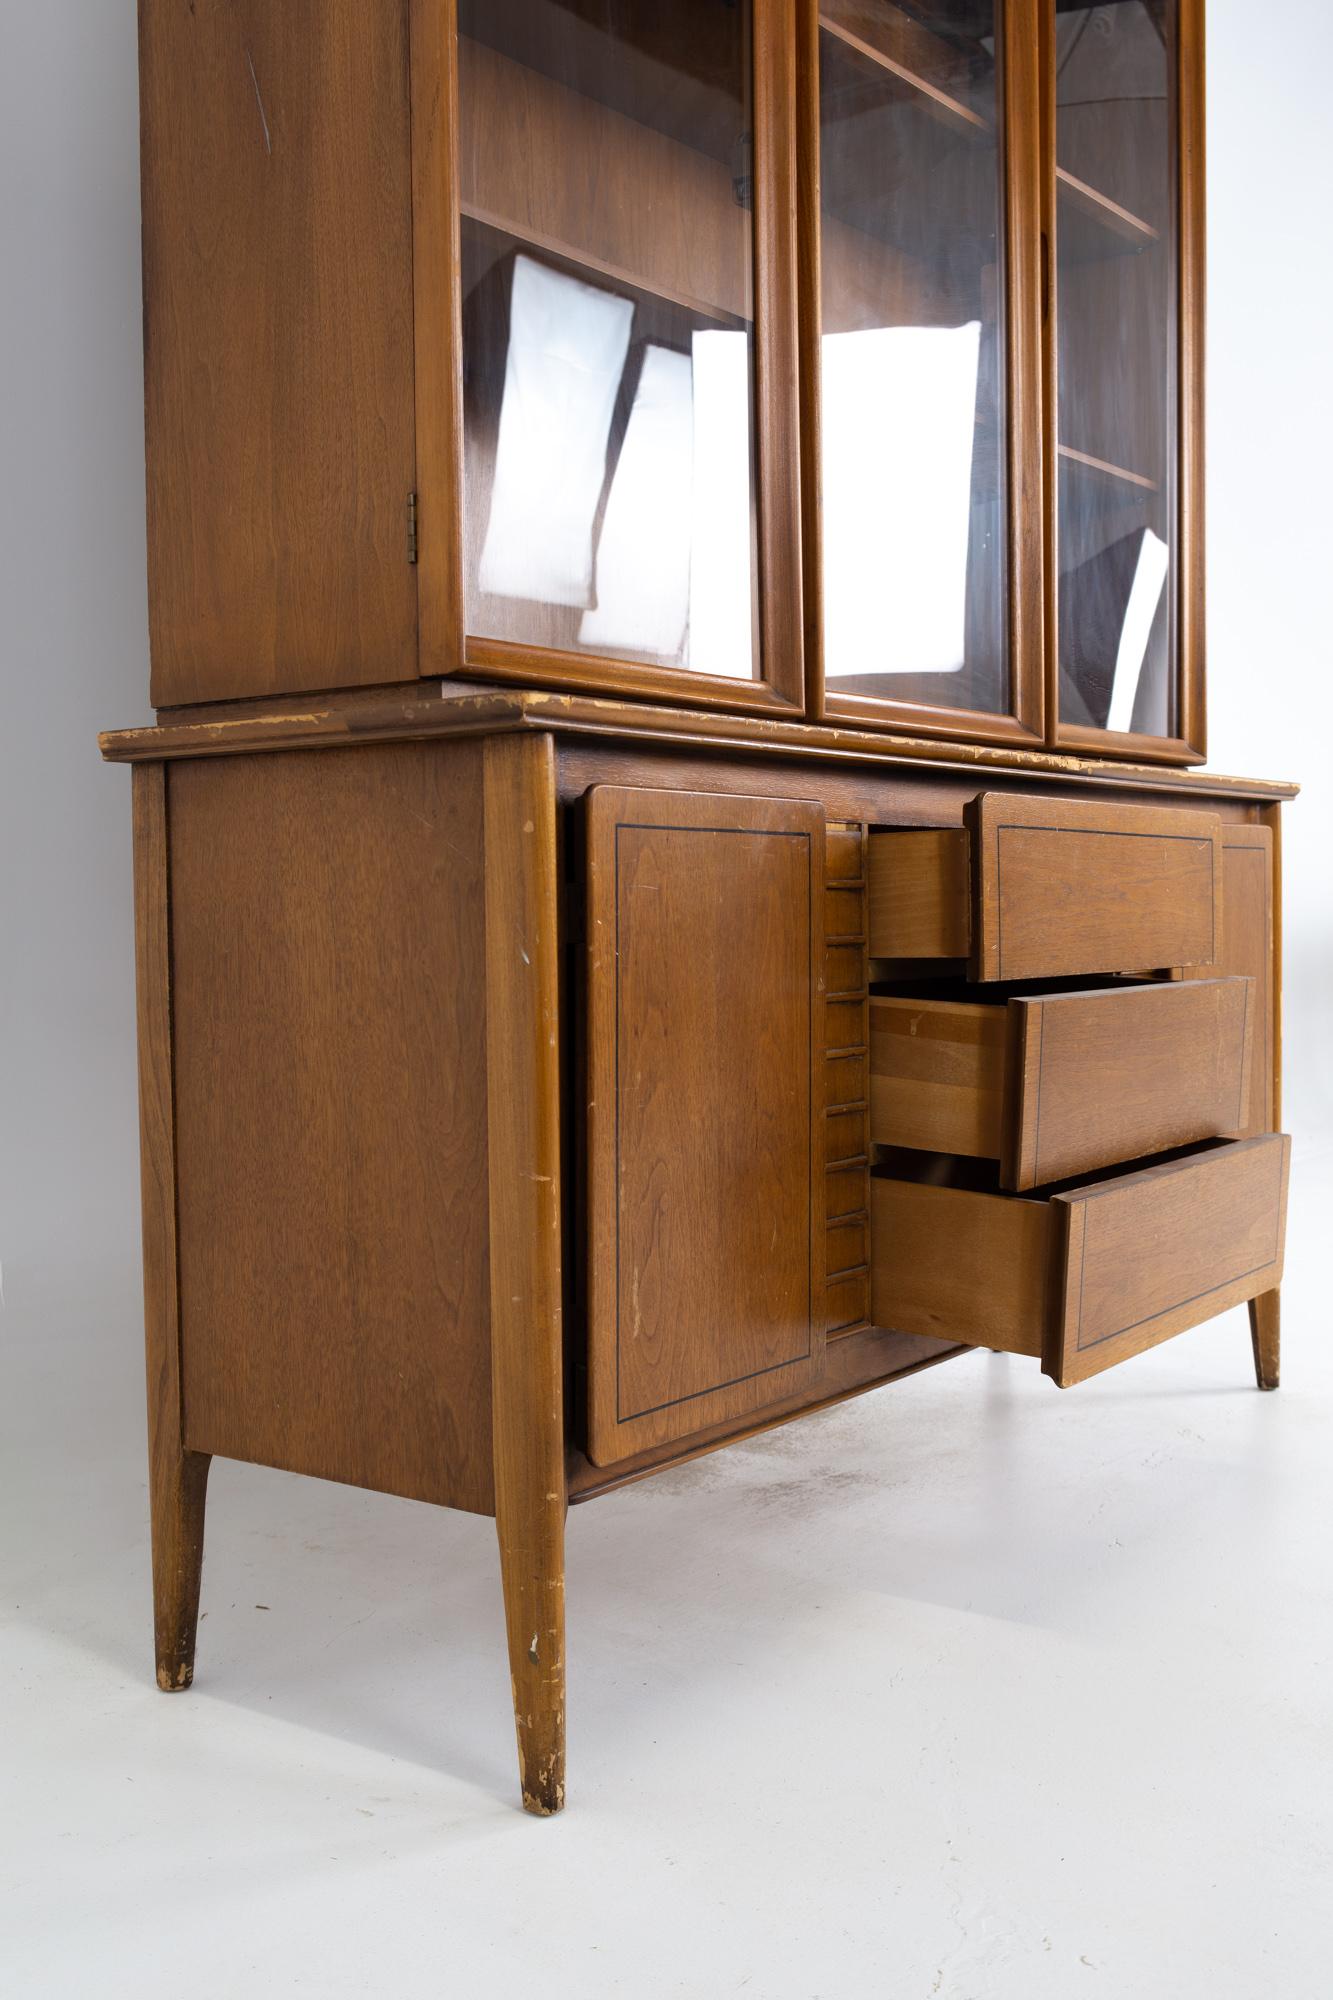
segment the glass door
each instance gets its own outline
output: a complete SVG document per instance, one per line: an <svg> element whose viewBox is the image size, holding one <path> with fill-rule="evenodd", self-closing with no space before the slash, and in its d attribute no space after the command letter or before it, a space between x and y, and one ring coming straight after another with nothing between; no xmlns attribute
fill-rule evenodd
<svg viewBox="0 0 1333 2000"><path fill-rule="evenodd" d="M798 705L803 701L799 623L799 499L786 468L795 460L795 141L789 78L794 32L788 0L457 0L459 262L461 267L463 616L466 664L495 674L744 707Z"/></svg>
<svg viewBox="0 0 1333 2000"><path fill-rule="evenodd" d="M1118 0L1091 6L1055 0L1050 58L1054 143L1054 326L1055 396L1054 627L1059 742L1177 758L1202 755L1200 700L1195 684L1197 566L1191 549L1200 495L1192 490L1199 310L1192 263L1201 219L1192 211L1202 164L1194 123L1198 104L1197 41L1186 61L1181 31L1195 12L1187 0Z"/></svg>
<svg viewBox="0 0 1333 2000"><path fill-rule="evenodd" d="M818 395L817 447L805 472L820 488L811 516L809 646L826 716L994 740L1042 740L1040 270L1038 21L1033 0L821 0L809 70L818 90L806 116L819 176L818 322L806 340L806 381Z"/></svg>

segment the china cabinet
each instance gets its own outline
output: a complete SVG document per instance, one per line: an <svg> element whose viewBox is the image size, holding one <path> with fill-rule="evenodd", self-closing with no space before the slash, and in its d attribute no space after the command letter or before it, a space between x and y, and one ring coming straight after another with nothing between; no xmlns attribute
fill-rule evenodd
<svg viewBox="0 0 1333 2000"><path fill-rule="evenodd" d="M153 1551L159 1683L184 1688L193 1674L208 1463L221 1454L496 1517L525 1805L549 1813L564 1803L563 1543L567 1505L977 1347L1026 1356L1067 1387L1248 1301L1259 1386L1275 1388L1289 1143L1280 1131L1280 808L1293 786L1204 773L1202 601L1202 0L345 0L140 0L152 725L102 738L133 771Z"/></svg>

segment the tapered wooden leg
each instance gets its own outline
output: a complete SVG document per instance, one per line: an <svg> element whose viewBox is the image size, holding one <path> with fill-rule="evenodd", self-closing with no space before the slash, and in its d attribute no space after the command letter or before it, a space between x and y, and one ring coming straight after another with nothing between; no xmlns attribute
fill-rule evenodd
<svg viewBox="0 0 1333 2000"><path fill-rule="evenodd" d="M187 1688L193 1678L209 1457L184 1449L179 1335L174 1124L172 1078L167 797L166 767L161 763L136 765L133 776L134 858L144 1296L156 1670L159 1687L169 1692Z"/></svg>
<svg viewBox="0 0 1333 2000"><path fill-rule="evenodd" d="M541 1496L528 1495L527 1502L512 1492L502 1504L497 1494L497 1525L522 1796L525 1811L545 1817L561 1811L565 1802L564 1528L562 1503L558 1511L541 1503Z"/></svg>
<svg viewBox="0 0 1333 2000"><path fill-rule="evenodd" d="M165 1692L175 1692L189 1687L193 1678L203 1550L206 1485L211 1458L205 1454L177 1451L167 1464L155 1457L151 1469L152 1552L157 1685Z"/></svg>
<svg viewBox="0 0 1333 2000"><path fill-rule="evenodd" d="M557 891L554 760L550 737L513 735L488 738L485 748L486 980L493 1451L496 1514L524 1808L542 1817L561 1811L565 1801L564 1537L566 1502L563 1401Z"/></svg>
<svg viewBox="0 0 1333 2000"><path fill-rule="evenodd" d="M1257 1385L1262 1390L1274 1390L1279 1386L1280 1372L1280 1291L1272 1290L1249 1301L1249 1313Z"/></svg>

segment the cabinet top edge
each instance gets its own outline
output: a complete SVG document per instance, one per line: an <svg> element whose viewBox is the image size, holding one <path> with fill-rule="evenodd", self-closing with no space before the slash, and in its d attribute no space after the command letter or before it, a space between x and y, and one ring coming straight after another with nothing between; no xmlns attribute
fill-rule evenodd
<svg viewBox="0 0 1333 2000"><path fill-rule="evenodd" d="M605 738L873 766L929 764L955 773L1016 772L1049 779L1266 801L1293 799L1300 787L1289 781L1244 778L1168 765L1149 765L1034 748L974 745L794 719L723 713L523 688L430 697L378 695L359 701L298 700L229 716L213 710L208 718L106 732L98 738L104 760L132 763L442 737L481 736L534 729L566 736Z"/></svg>

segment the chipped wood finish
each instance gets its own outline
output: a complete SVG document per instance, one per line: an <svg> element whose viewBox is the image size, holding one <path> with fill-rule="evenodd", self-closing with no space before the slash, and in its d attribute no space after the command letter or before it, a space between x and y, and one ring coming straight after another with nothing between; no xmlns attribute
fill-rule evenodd
<svg viewBox="0 0 1333 2000"><path fill-rule="evenodd" d="M565 1660L564 1535L566 1504L561 1228L558 886L553 749L549 738L496 738L484 747L487 1119L494 1494L524 1809L540 1817L558 1813L565 1804Z"/></svg>
<svg viewBox="0 0 1333 2000"><path fill-rule="evenodd" d="M446 735L489 734L510 730L550 731L566 741L723 750L763 760L796 759L805 769L846 764L873 769L933 770L975 779L979 773L1013 773L1060 787L1120 793L1173 793L1185 799L1270 802L1294 798L1300 788L1292 783L1169 769L1050 752L957 743L765 716L736 716L634 701L555 693L535 688L462 690L456 685L419 702L400 692L379 697L247 705L240 715L218 711L201 723L176 720L158 726L105 732L99 739L103 756L113 763L200 757Z"/></svg>
<svg viewBox="0 0 1333 2000"><path fill-rule="evenodd" d="M143 1251L151 1527L157 1685L167 1692L188 1688L193 1678L202 1566L206 1491L210 1457L185 1447L181 1385L176 1210L177 1181L171 1021L172 1012L166 768L160 764L145 764L134 769L133 814Z"/></svg>

